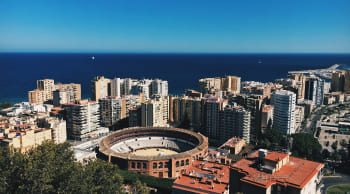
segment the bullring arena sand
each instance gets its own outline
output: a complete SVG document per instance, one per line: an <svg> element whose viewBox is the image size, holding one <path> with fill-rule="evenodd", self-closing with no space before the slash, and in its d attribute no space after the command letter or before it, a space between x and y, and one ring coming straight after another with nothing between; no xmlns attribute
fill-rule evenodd
<svg viewBox="0 0 350 194"><path fill-rule="evenodd" d="M136 150L136 151L132 153L137 156L149 156L170 155L177 154L178 152L168 149L160 148L150 148L148 149L142 149Z"/></svg>

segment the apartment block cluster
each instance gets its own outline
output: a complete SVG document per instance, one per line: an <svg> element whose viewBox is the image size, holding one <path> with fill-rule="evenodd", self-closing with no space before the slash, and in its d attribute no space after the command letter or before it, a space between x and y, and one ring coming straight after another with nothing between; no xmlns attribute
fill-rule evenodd
<svg viewBox="0 0 350 194"><path fill-rule="evenodd" d="M23 152L25 152L36 147L46 140L51 140L56 143L62 143L67 140L66 129L66 121L62 119L50 117L49 118L48 113L31 113L30 114L28 110L27 113L14 116L8 116L0 117L0 145L8 145L21 150Z"/></svg>

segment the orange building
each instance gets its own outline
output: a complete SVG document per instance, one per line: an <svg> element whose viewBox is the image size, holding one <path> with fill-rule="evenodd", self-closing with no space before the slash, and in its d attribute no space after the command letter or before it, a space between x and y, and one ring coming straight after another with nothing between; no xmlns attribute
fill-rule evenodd
<svg viewBox="0 0 350 194"><path fill-rule="evenodd" d="M237 192L250 193L296 193L304 194L311 193L320 193L322 175L321 170L323 168L324 164L294 157L289 156L289 154L280 152L267 152L267 150L260 149L260 150L250 154L247 158L243 159L232 165L232 169L230 175L230 185L236 185L230 189L233 193Z"/></svg>

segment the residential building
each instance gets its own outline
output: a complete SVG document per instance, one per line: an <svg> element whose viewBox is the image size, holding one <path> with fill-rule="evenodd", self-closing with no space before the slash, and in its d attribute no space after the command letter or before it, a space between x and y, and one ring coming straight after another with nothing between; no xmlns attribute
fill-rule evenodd
<svg viewBox="0 0 350 194"><path fill-rule="evenodd" d="M169 119L169 111L168 107L169 101L168 96L161 96L163 97L158 97L154 98L142 103L141 106L141 125L142 127L151 126L167 126Z"/></svg>
<svg viewBox="0 0 350 194"><path fill-rule="evenodd" d="M269 152L266 150L261 149L251 154L246 158L239 161L232 165L230 176L230 190L232 194L238 192L260 194L283 193L292 193L307 194L312 193L317 194L321 194L322 182L322 170L324 164L290 156L288 153L276 152Z"/></svg>
<svg viewBox="0 0 350 194"><path fill-rule="evenodd" d="M289 135L295 133L295 115L296 97L295 93L289 91L283 90L278 90L273 93L271 103L274 107L273 122L273 127L278 130L285 134Z"/></svg>
<svg viewBox="0 0 350 194"><path fill-rule="evenodd" d="M324 96L324 80L316 77L311 77L307 79L305 83L305 99L312 100L313 102L314 107L317 107L323 104Z"/></svg>
<svg viewBox="0 0 350 194"><path fill-rule="evenodd" d="M229 106L224 107L219 113L219 133L220 137L219 140L220 144L225 143L225 142L233 137L238 137L242 138L245 142L250 142L250 120L251 116L250 112L246 110L241 106L237 106L233 107Z"/></svg>
<svg viewBox="0 0 350 194"><path fill-rule="evenodd" d="M98 102L85 100L81 100L73 102L62 105L65 110L65 119L67 123L67 133L69 139L77 139L82 140L91 137L97 136L104 133L108 133L108 128L100 127L100 115L99 106Z"/></svg>
<svg viewBox="0 0 350 194"><path fill-rule="evenodd" d="M274 109L272 105L268 105L264 104L262 107L261 116L261 130L263 134L264 132L267 128L271 128L273 123L273 115Z"/></svg>
<svg viewBox="0 0 350 194"><path fill-rule="evenodd" d="M178 177L174 182L172 188L172 193L175 194L184 194L182 193L191 194L205 193L218 194L229 194L230 190L229 185L229 165L214 163L216 162L206 162L199 160L195 160L192 165L182 172L181 176Z"/></svg>
<svg viewBox="0 0 350 194"><path fill-rule="evenodd" d="M116 124L119 120L126 118L126 101L125 99L111 96L107 96L109 97L100 98L99 101L101 120L101 122L100 120L102 126L109 127Z"/></svg>
<svg viewBox="0 0 350 194"><path fill-rule="evenodd" d="M105 77L103 76L96 76L98 77L94 77L94 78L91 82L92 100L97 101L101 98L108 96L109 96L110 92L110 88L109 90L110 84L110 79L103 78Z"/></svg>

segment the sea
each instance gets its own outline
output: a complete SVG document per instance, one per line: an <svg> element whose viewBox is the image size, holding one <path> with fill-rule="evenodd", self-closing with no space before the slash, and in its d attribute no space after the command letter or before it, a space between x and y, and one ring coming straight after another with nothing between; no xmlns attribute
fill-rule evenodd
<svg viewBox="0 0 350 194"><path fill-rule="evenodd" d="M276 79L287 77L288 71L325 68L335 64L341 64L350 65L350 54L164 54L116 53L4 53L0 53L0 102L5 101L15 102L28 101L27 95L29 91L36 88L36 80L48 78L55 80L55 83L80 83L82 87L82 98L91 98L91 80L96 76L104 76L108 78L120 77L121 78L135 78L139 79L146 78L152 79L159 78L168 81L169 94L180 95L187 89L198 89L198 80L202 78L232 75L241 77L241 81L251 81L272 82Z"/></svg>

